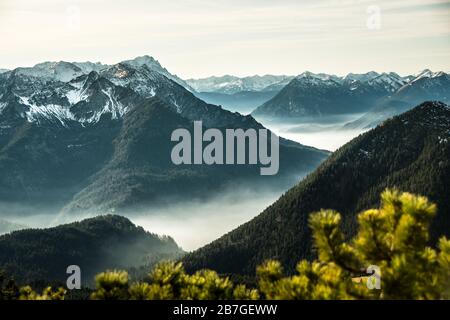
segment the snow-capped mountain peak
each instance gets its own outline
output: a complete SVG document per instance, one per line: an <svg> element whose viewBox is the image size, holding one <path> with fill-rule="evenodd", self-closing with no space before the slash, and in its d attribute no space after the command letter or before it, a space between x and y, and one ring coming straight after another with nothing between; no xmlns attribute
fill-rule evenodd
<svg viewBox="0 0 450 320"><path fill-rule="evenodd" d="M145 56L140 56L130 60L126 60L122 62L125 63L135 67L140 67L144 65L148 66L150 69L155 70L163 70L167 72L167 70L161 66L161 65L157 60L152 57L148 55L143 55Z"/></svg>
<svg viewBox="0 0 450 320"><path fill-rule="evenodd" d="M118 63L104 70L102 74L107 75L115 79L124 79L131 76L133 74L135 69L130 66L132 65L128 65L123 63ZM137 66L140 67L142 66Z"/></svg>
<svg viewBox="0 0 450 320"><path fill-rule="evenodd" d="M5 111L11 119L25 119L29 122L41 123L42 121L56 123L65 125L71 121L76 121L82 123L94 123L99 121L105 114L109 114L112 119L117 119L133 108L143 103L147 99L157 94L182 112L186 101L193 98L181 87L190 88L184 81L171 74L156 60L148 55L112 65L104 65L100 63L82 62L43 62L29 68L19 68L0 74L0 112L4 115Z"/></svg>
<svg viewBox="0 0 450 320"><path fill-rule="evenodd" d="M424 69L424 70L416 74L414 78L410 81L413 82L418 81L418 80L426 78L434 78L439 77L444 75L448 75L446 73L442 71L434 72L428 69Z"/></svg>
<svg viewBox="0 0 450 320"><path fill-rule="evenodd" d="M424 77L433 78L437 77L448 74L446 72L440 71L434 72L428 69L426 69L424 70L418 74L416 78L422 78Z"/></svg>
<svg viewBox="0 0 450 320"><path fill-rule="evenodd" d="M313 73L309 71L306 71L297 76L297 78L315 78L323 80L327 80L330 79L331 76L326 74L321 73L317 74Z"/></svg>
<svg viewBox="0 0 450 320"><path fill-rule="evenodd" d="M433 73L430 69L425 69L413 75L417 78L426 77L432 77Z"/></svg>
<svg viewBox="0 0 450 320"><path fill-rule="evenodd" d="M371 71L366 73L360 74L350 73L346 75L343 79L345 82L345 80L350 81L354 81L367 82L379 76L380 74L374 71Z"/></svg>
<svg viewBox="0 0 450 320"><path fill-rule="evenodd" d="M160 63L151 56L145 55L131 60L127 60L114 65L105 65L99 62L95 63L89 62L68 62L64 61L54 62L45 62L37 64L32 67L19 67L14 70L16 73L24 76L64 82L68 82L80 76L94 71L98 73L102 73L106 70L112 67L119 67L124 70L126 69L125 65L128 65L130 70L133 69L137 69L146 68L160 74L184 87L190 91L194 91L186 82L175 75L170 73L166 68L162 67ZM129 75L125 72L121 74L117 74L117 77L122 78ZM9 71L1 69L0 74Z"/></svg>
<svg viewBox="0 0 450 320"><path fill-rule="evenodd" d="M163 75L169 79L175 82L192 92L195 91L188 83L180 78L176 75L169 72L166 68L162 67L159 61L148 55L137 57L131 60L127 60L120 63L123 64L127 64L135 68L147 67L150 70L155 71Z"/></svg>
<svg viewBox="0 0 450 320"><path fill-rule="evenodd" d="M72 64L73 64L80 68L83 72L83 73L87 74L93 71L99 72L108 67L108 65L103 64L99 62L94 63L92 62L86 61L88 62L72 62Z"/></svg>
<svg viewBox="0 0 450 320"><path fill-rule="evenodd" d="M389 72L391 73L383 73L372 79L368 81L369 84L374 85L379 85L383 87L388 91L393 92L400 88L401 87L406 84L406 81L401 77L397 74L393 72Z"/></svg>
<svg viewBox="0 0 450 320"><path fill-rule="evenodd" d="M281 75L265 75L261 76L257 75L252 76L240 77L229 75L222 76L212 76L207 78L195 79L189 79L185 81L198 92L217 92L227 94L233 94L244 91L278 91L293 79L293 76Z"/></svg>
<svg viewBox="0 0 450 320"><path fill-rule="evenodd" d="M305 71L299 75L295 78L297 82L302 84L317 85L336 85L340 83L341 79L335 75L331 75L322 73L317 74L307 71Z"/></svg>
<svg viewBox="0 0 450 320"><path fill-rule="evenodd" d="M65 82L69 81L74 78L84 74L81 68L73 64L68 62L61 61L59 62L45 62L37 64L30 68L17 68L16 70L17 74L25 75L26 76L44 78L52 80Z"/></svg>
<svg viewBox="0 0 450 320"><path fill-rule="evenodd" d="M67 91L65 95L70 104L70 105L74 105L82 101L87 99L88 97L87 91L89 87L89 83L91 83L99 78L99 74L93 71L87 75L84 75L70 81L71 90Z"/></svg>

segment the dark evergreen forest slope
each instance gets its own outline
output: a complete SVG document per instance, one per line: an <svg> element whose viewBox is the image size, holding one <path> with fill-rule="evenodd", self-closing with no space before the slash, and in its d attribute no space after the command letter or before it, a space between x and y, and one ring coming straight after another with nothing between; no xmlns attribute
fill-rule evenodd
<svg viewBox="0 0 450 320"><path fill-rule="evenodd" d="M450 198L448 192L450 177L450 107L439 102L426 102L410 111L386 121L374 129L352 140L337 151L315 171L289 191L257 217L217 240L187 256L184 261L188 269L211 268L223 273L254 274L256 265L270 258L279 259L291 272L299 259L315 257L311 247L311 233L308 224L309 213L325 208L335 209L343 214L344 229L349 235L355 232L357 227L355 217L362 210L378 206L380 192L389 187L424 195L438 205L438 214L431 229L432 241L439 235L450 235Z"/></svg>

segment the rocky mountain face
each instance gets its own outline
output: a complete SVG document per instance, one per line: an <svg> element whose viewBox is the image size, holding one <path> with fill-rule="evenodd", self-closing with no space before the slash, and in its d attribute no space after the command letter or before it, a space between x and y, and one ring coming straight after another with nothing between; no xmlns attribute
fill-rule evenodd
<svg viewBox="0 0 450 320"><path fill-rule="evenodd" d="M4 208L26 214L41 210L101 213L147 205L163 198L203 196L219 192L223 186L235 183L249 183L253 185L285 183L300 172L309 172L328 156L328 152L319 150L281 139L280 144L280 174L271 178L261 178L257 166L176 166L171 162L170 152L174 144L170 140L171 131L181 127L190 129L194 120L202 120L205 127L225 128L260 129L264 127L251 117L233 113L199 99L176 81L178 77L171 75L152 58L143 57L108 66L95 63L44 63L31 68L19 68L0 75L0 203Z"/></svg>

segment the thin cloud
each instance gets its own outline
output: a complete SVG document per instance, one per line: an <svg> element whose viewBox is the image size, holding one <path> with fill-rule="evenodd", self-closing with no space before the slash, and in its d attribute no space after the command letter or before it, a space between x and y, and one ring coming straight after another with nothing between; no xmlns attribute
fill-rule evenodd
<svg viewBox="0 0 450 320"><path fill-rule="evenodd" d="M353 72L387 68L402 73L414 72L422 68L427 58L433 69L448 69L450 45L449 40L450 2L431 0L310 0L306 1L288 0L277 1L261 0L184 0L162 1L134 0L131 6L130 1L80 0L43 0L38 3L32 0L11 0L0 3L0 34L3 44L0 54L0 67L13 67L33 64L45 60L92 60L112 63L138 55L147 54L153 55L172 71L184 77L196 77L229 73L240 75L271 73L298 74L305 69L336 73ZM368 6L378 6L381 14L380 29L369 30L366 24L369 17ZM392 57L384 62L379 60L381 50ZM411 56L411 49L416 57L402 62L401 56ZM440 53L436 58L435 51Z"/></svg>

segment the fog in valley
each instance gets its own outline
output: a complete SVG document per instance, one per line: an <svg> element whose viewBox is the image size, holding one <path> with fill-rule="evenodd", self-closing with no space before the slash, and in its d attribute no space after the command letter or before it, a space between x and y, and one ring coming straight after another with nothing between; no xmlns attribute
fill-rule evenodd
<svg viewBox="0 0 450 320"><path fill-rule="evenodd" d="M172 236L179 245L186 251L192 251L214 240L255 217L276 200L282 194L281 190L277 192L268 192L257 193L250 190L238 190L235 192L230 191L223 196L217 198L203 203L199 201L186 202L164 207L156 208L149 210L151 212L128 216L134 223L141 226L145 229L158 234L166 234Z"/></svg>
<svg viewBox="0 0 450 320"><path fill-rule="evenodd" d="M124 212L115 212L115 214L126 216L135 224L141 226L147 231L161 235L169 235L186 251L194 250L214 240L253 218L260 213L268 206L278 199L284 190L280 189L276 190L272 189L263 191L240 187L223 191L222 195L208 200L175 201L171 204L149 208L145 210ZM60 215L56 212L50 213L44 211L30 215L9 215L0 211L0 217L3 227L0 232L4 233L21 228L45 228L93 217L93 214L77 215ZM6 222L12 227L8 230Z"/></svg>
<svg viewBox="0 0 450 320"><path fill-rule="evenodd" d="M230 187L216 196L207 200L174 200L166 204L148 208L139 211L113 212L127 217L134 223L153 233L171 236L185 251L192 251L214 240L255 217L275 201L292 185L299 182L307 173L303 172L295 176L288 186L269 187L259 186L257 190L253 187L237 186ZM300 143L322 149L333 151L360 134L363 130L343 130L342 125L359 117L359 114L350 115L304 119L299 120L291 119L285 121L260 119L257 120L280 136L293 140ZM44 228L79 220L94 216L88 213L82 216L66 215L59 214L53 210L31 208L22 210L33 214L9 214L5 207L0 206L0 219L2 223L1 233L7 233L9 225L12 231L21 227Z"/></svg>
<svg viewBox="0 0 450 320"><path fill-rule="evenodd" d="M355 120L362 116L362 114L348 114L346 115L341 115L314 117L306 117L299 119L271 119L256 117L256 120L281 137L295 141L304 145L311 146L325 150L334 151L357 136L365 131L361 129L344 129L343 126L347 123Z"/></svg>

